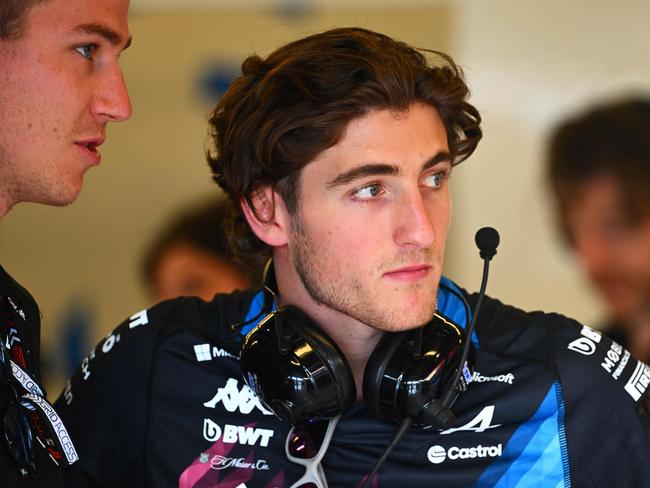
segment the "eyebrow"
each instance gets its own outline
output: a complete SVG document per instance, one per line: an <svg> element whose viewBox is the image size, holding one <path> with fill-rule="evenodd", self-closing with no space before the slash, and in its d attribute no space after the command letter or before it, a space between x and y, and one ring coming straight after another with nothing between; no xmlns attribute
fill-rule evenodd
<svg viewBox="0 0 650 488"><path fill-rule="evenodd" d="M381 163L370 163L355 167L345 172L338 175L326 184L326 188L330 189L347 184L358 179L370 176L397 176L400 172L400 168L396 165ZM451 162L451 155L446 150L438 153L433 157L428 160L422 165L421 173L441 163L447 162Z"/></svg>
<svg viewBox="0 0 650 488"><path fill-rule="evenodd" d="M78 25L74 30L89 34L94 34L102 37L112 45L118 46L126 42L122 50L126 50L131 44L132 40L132 35L125 41L124 40L123 36L112 29L102 24L93 23L92 23Z"/></svg>

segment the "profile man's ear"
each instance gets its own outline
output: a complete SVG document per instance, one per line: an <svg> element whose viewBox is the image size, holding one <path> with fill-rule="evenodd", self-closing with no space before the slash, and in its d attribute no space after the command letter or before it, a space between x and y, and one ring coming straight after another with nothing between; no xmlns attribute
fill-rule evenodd
<svg viewBox="0 0 650 488"><path fill-rule="evenodd" d="M281 246L287 244L287 232L288 214L282 197L275 192L269 185L259 187L252 192L251 197L252 207L246 199L242 197L241 204L242 210L251 228L260 240L271 246Z"/></svg>

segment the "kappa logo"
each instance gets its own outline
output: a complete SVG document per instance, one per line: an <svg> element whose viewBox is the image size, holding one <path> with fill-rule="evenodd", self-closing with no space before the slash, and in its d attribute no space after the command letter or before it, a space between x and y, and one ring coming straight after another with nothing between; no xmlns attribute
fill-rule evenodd
<svg viewBox="0 0 650 488"><path fill-rule="evenodd" d="M479 445L465 448L453 447L446 449L443 446L437 445L432 446L428 451L427 456L429 461L433 464L440 464L444 462L448 459L454 461L460 459L489 458L500 457L503 451L501 442L498 445L488 446Z"/></svg>
<svg viewBox="0 0 650 488"><path fill-rule="evenodd" d="M488 429L496 428L501 426L501 424L492 425L492 423L495 407L494 405L489 405L482 409L477 416L464 425L455 428L451 428L440 432L440 435L445 435L460 431L472 431L478 433L483 432Z"/></svg>
<svg viewBox="0 0 650 488"><path fill-rule="evenodd" d="M254 408L258 409L265 415L273 415L273 413L265 408L262 404L259 398L245 383L239 391L238 382L235 378L230 378L224 387L219 388L215 396L203 405L209 408L216 408L217 403L222 403L225 409L229 412L234 412L238 410L243 414L250 414Z"/></svg>
<svg viewBox="0 0 650 488"><path fill-rule="evenodd" d="M227 424L223 426L223 429L216 423L210 419L206 418L204 420L203 435L206 440L214 442L220 439L225 443L232 444L238 443L242 445L247 445L254 446L258 444L262 447L268 447L269 441L273 437L274 431L269 429L256 428L232 425Z"/></svg>
<svg viewBox="0 0 650 488"><path fill-rule="evenodd" d="M601 333L584 325L581 331L581 336L573 341L567 346L569 350L585 355L592 355L596 349L596 344L600 343L602 337Z"/></svg>
<svg viewBox="0 0 650 488"><path fill-rule="evenodd" d="M210 344L200 344L194 346L195 355L196 355L197 362L209 361L214 358L221 357L226 357L235 359L239 359L237 357L223 349L217 347Z"/></svg>

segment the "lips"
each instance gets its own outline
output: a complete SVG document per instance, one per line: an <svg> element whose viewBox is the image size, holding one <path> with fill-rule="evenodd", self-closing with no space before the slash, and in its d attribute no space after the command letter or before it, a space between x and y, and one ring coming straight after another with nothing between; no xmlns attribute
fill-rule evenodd
<svg viewBox="0 0 650 488"><path fill-rule="evenodd" d="M98 136L89 138L74 142L80 149L82 153L86 156L87 160L92 164L98 164L101 160L101 155L97 148L104 142L104 136Z"/></svg>
<svg viewBox="0 0 650 488"><path fill-rule="evenodd" d="M429 275L432 266L428 264L415 264L406 266L384 273L384 276L390 279L401 281L410 282L417 281Z"/></svg>

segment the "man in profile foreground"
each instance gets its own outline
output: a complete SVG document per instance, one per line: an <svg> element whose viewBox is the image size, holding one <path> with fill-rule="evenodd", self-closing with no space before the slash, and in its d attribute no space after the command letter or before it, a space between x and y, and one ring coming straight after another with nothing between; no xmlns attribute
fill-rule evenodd
<svg viewBox="0 0 650 488"><path fill-rule="evenodd" d="M117 58L130 42L127 20L129 0L2 0L0 7L0 219L17 203L29 202L60 206L70 204L79 195L85 171L101 162L99 147L105 140L107 123L126 120L131 115L131 106ZM77 453L59 417L47 400L44 389L40 384L40 312L33 297L0 266L0 455L0 487L60 486L62 481L59 467L75 462Z"/></svg>

